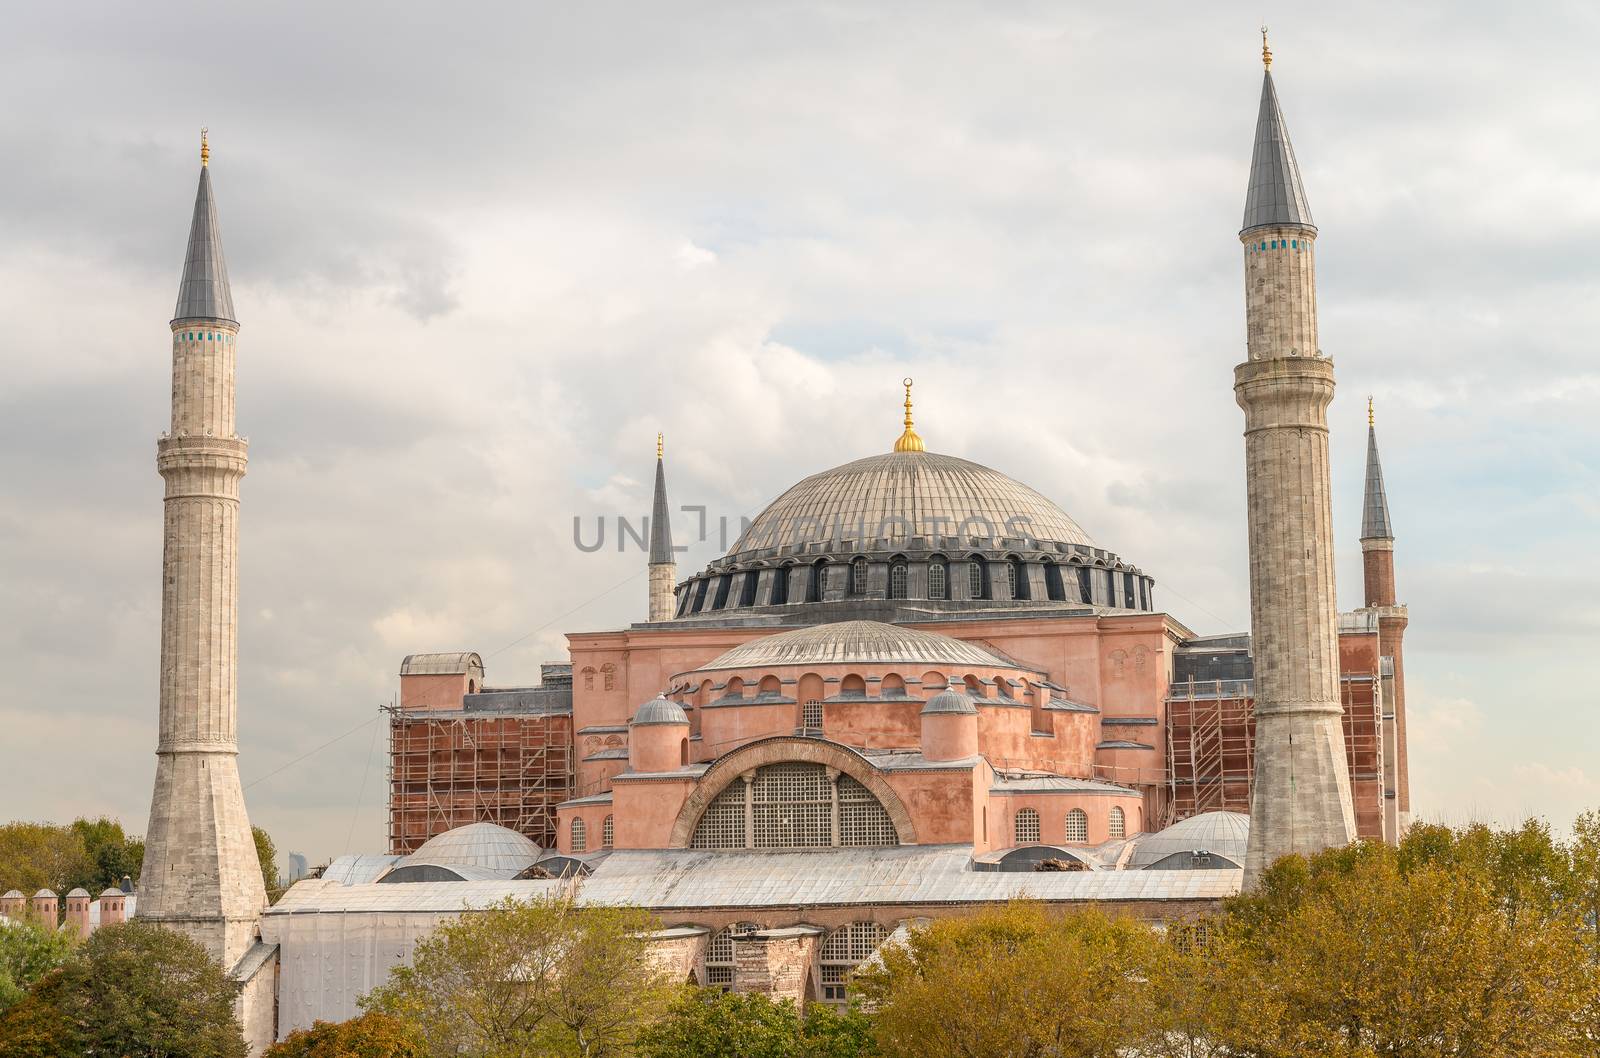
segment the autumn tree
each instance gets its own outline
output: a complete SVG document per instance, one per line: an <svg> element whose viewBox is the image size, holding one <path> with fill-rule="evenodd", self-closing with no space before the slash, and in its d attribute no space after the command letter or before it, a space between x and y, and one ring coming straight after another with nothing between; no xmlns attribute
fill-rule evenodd
<svg viewBox="0 0 1600 1058"><path fill-rule="evenodd" d="M60 894L70 890L76 879L87 875L93 869L81 836L71 828L38 823L14 822L0 826L0 891L15 889L29 896L41 889L48 888Z"/></svg>
<svg viewBox="0 0 1600 1058"><path fill-rule="evenodd" d="M775 1001L759 993L734 994L715 989L683 988L664 1016L642 1032L637 1048L638 1058L863 1058L877 1053L871 1037L871 1020L858 1009L839 1010L815 1003L804 1014L789 1000Z"/></svg>
<svg viewBox="0 0 1600 1058"><path fill-rule="evenodd" d="M363 1000L363 1007L397 1017L416 1029L429 1056L534 1054L602 1058L628 1054L640 1030L661 1013L672 991L649 951L649 936L659 925L645 912L627 908L578 906L570 897L551 895L524 902L511 898L443 925L416 946L411 966L395 968L386 984Z"/></svg>
<svg viewBox="0 0 1600 1058"><path fill-rule="evenodd" d="M402 1019L374 1011L370 1011L354 1019L340 1023L316 1022L312 1028L296 1031L264 1052L263 1058L426 1058L427 1054L416 1032Z"/></svg>

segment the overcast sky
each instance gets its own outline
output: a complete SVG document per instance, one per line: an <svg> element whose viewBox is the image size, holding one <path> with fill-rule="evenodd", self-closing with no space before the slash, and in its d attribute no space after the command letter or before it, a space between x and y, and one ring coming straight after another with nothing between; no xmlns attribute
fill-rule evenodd
<svg viewBox="0 0 1600 1058"><path fill-rule="evenodd" d="M808 473L887 449L899 432L899 378L917 378L918 426L931 448L997 467L1057 500L1093 538L1154 575L1158 604L1203 634L1248 626L1241 424L1230 382L1245 349L1239 226L1260 83L1258 5L1228 5L952 4L10 4L0 46L0 250L0 666L0 819L111 813L142 833L155 763L161 508L154 440L168 422L171 317L198 171L198 127L210 125L213 175L239 319L238 423L251 442L241 530L240 759L252 818L311 859L384 847L384 740L376 709L396 694L399 659L415 650L478 649L493 683L534 682L540 661L565 660L563 632L617 627L645 614L643 556L573 548L573 516L646 514L655 432L665 430L672 498L738 519ZM1317 224L1321 343L1338 367L1331 421L1341 608L1361 604L1358 536L1366 395L1375 395L1405 603L1413 802L1423 818L1569 818L1600 803L1595 645L1600 636L1599 368L1600 138L1592 4L1269 4L1278 85ZM720 553L712 538L680 561L684 576Z"/></svg>

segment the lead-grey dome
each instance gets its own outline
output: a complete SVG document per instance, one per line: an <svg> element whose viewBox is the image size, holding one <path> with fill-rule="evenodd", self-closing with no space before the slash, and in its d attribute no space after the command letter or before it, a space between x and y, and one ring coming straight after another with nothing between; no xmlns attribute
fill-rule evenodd
<svg viewBox="0 0 1600 1058"><path fill-rule="evenodd" d="M630 726L682 724L688 726L689 720L686 713L679 704L662 696L658 697L640 706L630 722Z"/></svg>
<svg viewBox="0 0 1600 1058"><path fill-rule="evenodd" d="M466 865L501 870L520 871L535 861L541 853L540 847L528 837L508 828L487 822L479 822L451 829L429 839L412 853L399 861L397 867L412 863L435 865Z"/></svg>
<svg viewBox="0 0 1600 1058"><path fill-rule="evenodd" d="M857 550L877 550L873 542L881 539L903 544L913 537L1011 538L1094 546L1086 533L1061 508L1036 491L998 471L961 458L927 452L903 451L871 456L809 476L785 491L754 519L729 551L729 557L760 549L785 549L816 542L855 543Z"/></svg>
<svg viewBox="0 0 1600 1058"><path fill-rule="evenodd" d="M1243 865L1251 821L1246 813L1214 811L1193 816L1139 840L1128 865L1130 869L1149 869L1238 868Z"/></svg>
<svg viewBox="0 0 1600 1058"><path fill-rule="evenodd" d="M971 643L940 634L871 621L845 621L808 627L756 639L731 649L695 671L826 664L912 663L922 665L991 668L1016 668L1015 664Z"/></svg>
<svg viewBox="0 0 1600 1058"><path fill-rule="evenodd" d="M953 688L948 688L928 699L921 711L921 715L951 714L956 715L977 715L977 709L969 695Z"/></svg>

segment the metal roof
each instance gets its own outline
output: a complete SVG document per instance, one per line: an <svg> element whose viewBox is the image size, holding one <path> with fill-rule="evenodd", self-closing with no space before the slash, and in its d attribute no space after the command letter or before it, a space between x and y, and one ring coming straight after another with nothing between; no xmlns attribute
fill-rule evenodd
<svg viewBox="0 0 1600 1058"><path fill-rule="evenodd" d="M1264 78L1254 144L1242 230L1271 225L1291 225L1314 229L1314 224L1271 73L1267 71Z"/></svg>
<svg viewBox="0 0 1600 1058"><path fill-rule="evenodd" d="M396 866L414 863L442 865L468 865L497 869L520 871L537 860L542 850L533 840L511 829L488 822L479 822L451 829L429 839L416 850L398 862Z"/></svg>
<svg viewBox="0 0 1600 1058"><path fill-rule="evenodd" d="M472 671L482 675L483 663L477 652L424 653L409 655L403 659L399 675L446 674L467 674Z"/></svg>
<svg viewBox="0 0 1600 1058"><path fill-rule="evenodd" d="M675 563L670 526L670 516L667 498L663 459L658 456L655 477L653 501L650 529L650 541L649 564Z"/></svg>
<svg viewBox="0 0 1600 1058"><path fill-rule="evenodd" d="M322 879L346 885L362 884L374 881L393 866L402 857L394 855L360 854L340 856L334 859L321 872Z"/></svg>
<svg viewBox="0 0 1600 1058"><path fill-rule="evenodd" d="M1134 789L1103 781L1062 776L1041 775L1010 778L997 778L991 788L992 793L1056 793L1095 794L1138 797L1143 796Z"/></svg>
<svg viewBox="0 0 1600 1058"><path fill-rule="evenodd" d="M689 725L689 719L682 707L677 703L663 696L658 696L640 706L630 721L630 726L663 725Z"/></svg>
<svg viewBox="0 0 1600 1058"><path fill-rule="evenodd" d="M1207 852L1222 856L1237 863L1243 863L1249 834L1249 816L1245 813L1214 811L1197 815L1181 821L1163 830L1139 839L1128 865L1130 869L1139 870L1177 853Z"/></svg>
<svg viewBox="0 0 1600 1058"><path fill-rule="evenodd" d="M731 649L695 671L821 664L908 664L950 667L1017 668L976 644L935 633L871 621L846 621L811 626L756 639Z"/></svg>
<svg viewBox="0 0 1600 1058"><path fill-rule="evenodd" d="M1375 426L1369 423L1367 455L1361 539L1394 539L1393 535L1375 432Z"/></svg>
<svg viewBox="0 0 1600 1058"><path fill-rule="evenodd" d="M966 692L951 688L947 688L927 700L920 712L923 715L948 714L976 716L978 711L971 698Z"/></svg>
<svg viewBox="0 0 1600 1058"><path fill-rule="evenodd" d="M173 320L210 319L237 322L222 247L219 223L208 168L202 165L183 271Z"/></svg>

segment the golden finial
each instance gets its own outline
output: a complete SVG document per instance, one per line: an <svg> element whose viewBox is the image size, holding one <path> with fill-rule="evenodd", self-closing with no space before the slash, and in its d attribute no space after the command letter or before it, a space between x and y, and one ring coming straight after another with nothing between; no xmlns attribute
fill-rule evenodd
<svg viewBox="0 0 1600 1058"><path fill-rule="evenodd" d="M925 443L913 428L911 389L913 384L913 379L909 377L902 380L905 388L905 402L904 431L895 444L893 450L897 452L916 451L926 451Z"/></svg>
<svg viewBox="0 0 1600 1058"><path fill-rule="evenodd" d="M1368 400L1368 415L1369 427L1374 425L1375 420L1374 413L1374 406L1373 397L1369 395Z"/></svg>
<svg viewBox="0 0 1600 1058"><path fill-rule="evenodd" d="M1268 26L1262 25L1260 29L1263 41L1262 54L1264 68L1270 71L1270 67L1272 62L1272 54L1268 42Z"/></svg>
<svg viewBox="0 0 1600 1058"><path fill-rule="evenodd" d="M202 135L201 153L202 167L208 166L209 160L209 149L207 139L208 128L202 127L201 133Z"/></svg>
<svg viewBox="0 0 1600 1058"><path fill-rule="evenodd" d="M663 458L664 446L664 436L662 432L658 432L657 439L657 457L659 461Z"/></svg>

